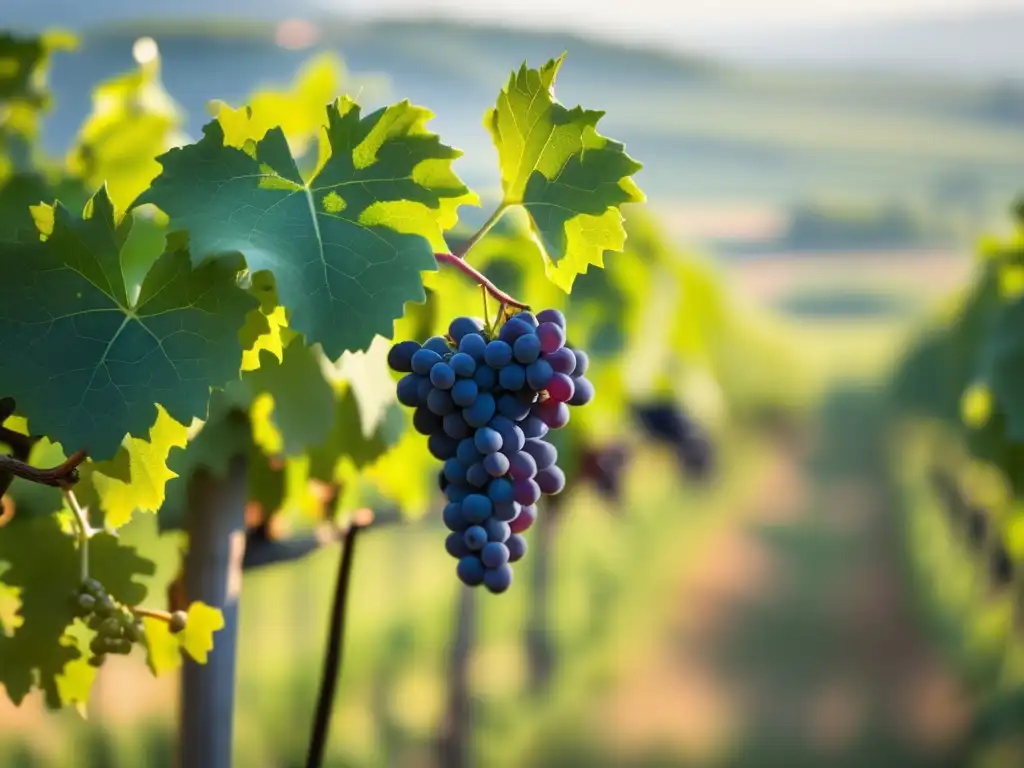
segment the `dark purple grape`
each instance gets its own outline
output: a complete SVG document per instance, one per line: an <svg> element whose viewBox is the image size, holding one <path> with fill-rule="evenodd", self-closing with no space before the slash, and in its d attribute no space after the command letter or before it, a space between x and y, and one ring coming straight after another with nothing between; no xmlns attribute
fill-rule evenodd
<svg viewBox="0 0 1024 768"><path fill-rule="evenodd" d="M537 520L537 508L532 504L528 504L521 509L519 513L512 522L507 525L514 533L524 533L529 530Z"/></svg>
<svg viewBox="0 0 1024 768"><path fill-rule="evenodd" d="M445 507L442 514L442 518L445 525L450 531L460 532L465 531L469 524L463 513L461 503L457 502L449 502Z"/></svg>
<svg viewBox="0 0 1024 768"><path fill-rule="evenodd" d="M508 502L513 500L514 494L514 484L507 479L503 478L495 478L489 484L487 490L489 499L495 504Z"/></svg>
<svg viewBox="0 0 1024 768"><path fill-rule="evenodd" d="M433 413L443 418L456 411L456 406L449 390L431 388L426 403L428 409Z"/></svg>
<svg viewBox="0 0 1024 768"><path fill-rule="evenodd" d="M484 355L484 359L489 366L498 370L511 362L513 355L512 347L507 343L499 339L488 342Z"/></svg>
<svg viewBox="0 0 1024 768"><path fill-rule="evenodd" d="M459 532L453 532L448 534L445 542L445 546L447 553L458 560L473 553L471 549L466 545L463 534Z"/></svg>
<svg viewBox="0 0 1024 768"><path fill-rule="evenodd" d="M574 406L583 406L589 404L593 399L596 393L594 386L590 380L582 376L575 379L575 387L573 396L569 399L568 404Z"/></svg>
<svg viewBox="0 0 1024 768"><path fill-rule="evenodd" d="M522 506L514 501L508 501L506 502L499 502L494 504L494 508L493 519L505 522L509 522L515 519L520 512Z"/></svg>
<svg viewBox="0 0 1024 768"><path fill-rule="evenodd" d="M533 408L533 413L552 429L561 429L570 421L570 414L569 409L566 403L549 399L545 402L536 404Z"/></svg>
<svg viewBox="0 0 1024 768"><path fill-rule="evenodd" d="M411 363L414 372L424 376L428 375L435 364L441 362L441 356L436 351L426 348L422 348L413 355Z"/></svg>
<svg viewBox="0 0 1024 768"><path fill-rule="evenodd" d="M525 506L533 505L538 501L541 495L540 487L533 479L525 478L519 478L514 481L514 500Z"/></svg>
<svg viewBox="0 0 1024 768"><path fill-rule="evenodd" d="M448 335L458 344L466 335L478 333L483 327L483 322L478 319L469 317L456 317L450 324L448 330Z"/></svg>
<svg viewBox="0 0 1024 768"><path fill-rule="evenodd" d="M511 427L501 430L503 441L503 446L501 452L510 458L517 452L523 449L525 442L525 438L522 431L516 424Z"/></svg>
<svg viewBox="0 0 1024 768"><path fill-rule="evenodd" d="M501 449L503 442L501 434L495 429L488 426L478 428L473 439L477 451L485 455L496 453Z"/></svg>
<svg viewBox="0 0 1024 768"><path fill-rule="evenodd" d="M456 373L447 362L442 361L432 367L429 375L432 385L438 389L449 390L454 384L456 380Z"/></svg>
<svg viewBox="0 0 1024 768"><path fill-rule="evenodd" d="M415 430L421 434L428 436L440 431L442 425L441 416L437 415L426 408L421 406L416 408L413 414L413 425Z"/></svg>
<svg viewBox="0 0 1024 768"><path fill-rule="evenodd" d="M513 578L512 569L507 563L497 568L486 570L484 576L484 585L492 594L500 594L505 592L510 588Z"/></svg>
<svg viewBox="0 0 1024 768"><path fill-rule="evenodd" d="M466 475L466 482L470 485L476 488L483 488L492 479L481 460L469 466Z"/></svg>
<svg viewBox="0 0 1024 768"><path fill-rule="evenodd" d="M565 488L566 479L563 471L557 465L553 465L544 469L538 471L535 480L543 493L547 495L555 495L561 492Z"/></svg>
<svg viewBox="0 0 1024 768"><path fill-rule="evenodd" d="M456 455L458 459L468 466L476 462L481 461L483 457L476 448L474 438L467 438L462 440L458 443Z"/></svg>
<svg viewBox="0 0 1024 768"><path fill-rule="evenodd" d="M527 439L540 438L544 437L549 432L549 427L537 416L531 414L522 420L519 425Z"/></svg>
<svg viewBox="0 0 1024 768"><path fill-rule="evenodd" d="M523 558L527 550L527 544L525 538L519 534L512 534L505 543L509 551L509 563L517 562Z"/></svg>
<svg viewBox="0 0 1024 768"><path fill-rule="evenodd" d="M497 386L498 374L496 370L487 365L480 365L477 369L474 375L473 379L477 384L480 391L488 391L492 390Z"/></svg>
<svg viewBox="0 0 1024 768"><path fill-rule="evenodd" d="M525 442L524 451L530 455L534 460L538 470L551 466L557 462L558 452L554 445L542 439L532 439Z"/></svg>
<svg viewBox="0 0 1024 768"><path fill-rule="evenodd" d="M510 537L511 533L510 527L507 522L499 520L492 516L482 524L488 536L488 540L492 542L504 542Z"/></svg>
<svg viewBox="0 0 1024 768"><path fill-rule="evenodd" d="M477 383L472 379L460 379L454 385L451 390L451 398L455 406L463 408L471 406L478 399L479 389Z"/></svg>
<svg viewBox="0 0 1024 768"><path fill-rule="evenodd" d="M480 550L485 546L488 541L486 529L479 525L473 525L466 530L463 535L466 546L473 551Z"/></svg>
<svg viewBox="0 0 1024 768"><path fill-rule="evenodd" d="M417 400L419 405L428 405L429 395L434 389L427 375L417 375L418 379L417 388Z"/></svg>
<svg viewBox="0 0 1024 768"><path fill-rule="evenodd" d="M487 343L483 336L476 333L464 335L459 343L459 351L468 355L474 359L478 364L483 361Z"/></svg>
<svg viewBox="0 0 1024 768"><path fill-rule="evenodd" d="M517 317L512 317L501 329L499 333L499 339L509 344L513 344L517 339L526 334L530 334L534 332L534 327L525 321Z"/></svg>
<svg viewBox="0 0 1024 768"><path fill-rule="evenodd" d="M468 467L456 458L452 458L447 460L444 464L443 469L444 474L450 483L457 484L466 484L466 474Z"/></svg>
<svg viewBox="0 0 1024 768"><path fill-rule="evenodd" d="M449 485L445 491L445 493L450 502L462 502L471 494L473 490L471 487L462 485Z"/></svg>
<svg viewBox="0 0 1024 768"><path fill-rule="evenodd" d="M569 375L573 374L576 368L577 360L573 351L565 347L546 355L544 357L555 372L562 373Z"/></svg>
<svg viewBox="0 0 1024 768"><path fill-rule="evenodd" d="M446 477L442 468L438 473L438 486L440 491L445 492L450 485L450 483Z"/></svg>
<svg viewBox="0 0 1024 768"><path fill-rule="evenodd" d="M483 467L491 477L498 478L502 477L509 471L510 465L510 461L508 457L501 453L494 453L487 456L482 463Z"/></svg>
<svg viewBox="0 0 1024 768"><path fill-rule="evenodd" d="M482 548L480 556L484 566L490 569L494 569L504 565L508 562L510 554L509 550L504 543L491 541Z"/></svg>
<svg viewBox="0 0 1024 768"><path fill-rule="evenodd" d="M528 366L526 370L526 381L530 389L540 392L546 388L554 375L554 370L549 362L543 358L539 358Z"/></svg>
<svg viewBox="0 0 1024 768"><path fill-rule="evenodd" d="M481 494L473 493L466 497L462 503L462 514L468 521L475 524L480 523L487 519L492 513L493 509L493 505L490 498Z"/></svg>
<svg viewBox="0 0 1024 768"><path fill-rule="evenodd" d="M578 349L573 349L572 351L576 359L576 363L575 368L572 374L575 377L579 377L585 375L589 366L589 358L585 352Z"/></svg>
<svg viewBox="0 0 1024 768"><path fill-rule="evenodd" d="M442 432L439 431L432 434L428 437L428 451L437 459L443 461L447 460L455 456L457 451L458 442L450 438Z"/></svg>
<svg viewBox="0 0 1024 768"><path fill-rule="evenodd" d="M400 403L408 407L415 407L422 404L418 395L418 389L420 381L425 379L415 374L408 374L400 379L397 384L397 398Z"/></svg>
<svg viewBox="0 0 1024 768"><path fill-rule="evenodd" d="M531 405L522 402L517 398L510 394L502 394L498 401L498 412L503 416L513 421L517 421L529 414Z"/></svg>
<svg viewBox="0 0 1024 768"><path fill-rule="evenodd" d="M429 338L424 344L422 348L436 352L439 356L443 356L451 351L447 341L443 336L436 336Z"/></svg>
<svg viewBox="0 0 1024 768"><path fill-rule="evenodd" d="M449 359L448 363L459 378L471 378L475 373L477 366L476 362L472 356L463 352L457 352Z"/></svg>
<svg viewBox="0 0 1024 768"><path fill-rule="evenodd" d="M519 402L525 405L531 405L537 401L540 394L528 389L523 389L514 393L514 395Z"/></svg>
<svg viewBox="0 0 1024 768"><path fill-rule="evenodd" d="M457 574L459 579L468 586L478 586L484 582L486 571L478 556L474 555L469 555L459 560L457 567Z"/></svg>
<svg viewBox="0 0 1024 768"><path fill-rule="evenodd" d="M567 325L566 320L562 312L556 309L545 309L538 313L536 318L539 323L552 323L564 330Z"/></svg>
<svg viewBox="0 0 1024 768"><path fill-rule="evenodd" d="M512 363L502 368L499 373L498 380L500 386L507 390L514 391L522 389L526 382L526 370L523 366L516 363Z"/></svg>
<svg viewBox="0 0 1024 768"><path fill-rule="evenodd" d="M404 373L412 373L412 358L415 353L421 349L421 345L417 341L410 341L397 342L389 351L387 359L388 364L391 369L397 372Z"/></svg>
<svg viewBox="0 0 1024 768"><path fill-rule="evenodd" d="M446 414L443 418L443 427L445 434L454 439L459 440L469 437L473 431L459 412Z"/></svg>
<svg viewBox="0 0 1024 768"><path fill-rule="evenodd" d="M550 398L555 401L564 403L569 401L572 397L575 391L574 381L570 376L559 373L555 373L548 384L547 391Z"/></svg>
<svg viewBox="0 0 1024 768"><path fill-rule="evenodd" d="M536 334L531 333L520 337L516 340L513 348L513 352L515 360L525 365L532 363L537 359L541 351L541 343Z"/></svg>
<svg viewBox="0 0 1024 768"><path fill-rule="evenodd" d="M519 451L509 459L509 474L513 479L526 478L533 478L538 471L536 462L532 455L524 451Z"/></svg>
<svg viewBox="0 0 1024 768"><path fill-rule="evenodd" d="M536 328L538 325L538 319L534 314L528 311L522 311L512 316L516 319L520 320L529 324L531 328Z"/></svg>
<svg viewBox="0 0 1024 768"><path fill-rule="evenodd" d="M536 335L540 341L541 351L548 354L555 352L564 346L565 338L564 330L559 326L553 323L547 322L542 324L537 328Z"/></svg>
<svg viewBox="0 0 1024 768"><path fill-rule="evenodd" d="M471 406L463 409L462 414L466 423L473 428L480 428L487 424L495 414L496 407L494 398L489 392L482 392Z"/></svg>

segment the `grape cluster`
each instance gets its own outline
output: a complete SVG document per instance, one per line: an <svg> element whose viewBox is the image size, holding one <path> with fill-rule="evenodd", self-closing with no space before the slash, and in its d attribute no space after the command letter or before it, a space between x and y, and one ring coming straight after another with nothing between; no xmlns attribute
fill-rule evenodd
<svg viewBox="0 0 1024 768"><path fill-rule="evenodd" d="M128 655L135 643L143 643L144 631L140 618L110 597L103 585L95 579L87 578L72 597L75 616L83 620L96 634L90 643L91 656L88 661L93 667L100 667L104 662L108 654ZM170 618L171 632L180 632L185 626L185 613L176 611Z"/></svg>
<svg viewBox="0 0 1024 768"><path fill-rule="evenodd" d="M444 463L438 482L448 501L442 516L450 533L445 544L449 554L458 560L457 575L463 583L498 593L508 590L512 580L511 564L521 559L527 550L523 534L536 519L536 504L542 495L555 495L563 490L566 476L557 465L557 450L545 437L550 429L563 428L570 420L569 406L587 405L594 396L594 386L585 376L589 362L586 353L566 346L566 320L559 310L548 309L538 313L519 312L495 329L477 319L461 316L450 323L447 337L435 336L422 344L406 340L391 347L388 366L404 375L396 385L399 402L414 409L413 423L416 430L427 436L430 453Z"/></svg>
<svg viewBox="0 0 1024 768"><path fill-rule="evenodd" d="M679 463L689 477L700 480L706 479L713 470L715 458L713 446L708 436L699 424L674 404L665 401L634 405L634 412L645 432L655 440L669 445L675 452Z"/></svg>

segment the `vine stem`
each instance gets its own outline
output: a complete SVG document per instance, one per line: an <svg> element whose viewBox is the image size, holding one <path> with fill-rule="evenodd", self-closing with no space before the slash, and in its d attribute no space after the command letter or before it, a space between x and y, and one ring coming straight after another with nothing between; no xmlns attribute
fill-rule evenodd
<svg viewBox="0 0 1024 768"><path fill-rule="evenodd" d="M89 577L89 552L88 543L93 531L88 521L87 512L80 505L72 489L63 487L62 492L67 503L74 515L76 522L80 547L81 582L86 581Z"/></svg>
<svg viewBox="0 0 1024 768"><path fill-rule="evenodd" d="M460 259L464 259L468 253L497 223L508 208L506 204L502 203L495 210L483 225L468 239L458 248L452 250L452 255Z"/></svg>
<svg viewBox="0 0 1024 768"><path fill-rule="evenodd" d="M358 532L372 523L373 513L368 509L362 509L354 515L343 540L330 620L329 632L320 687L305 768L319 768L322 764L330 727L330 721L341 667L347 602L350 591L352 569Z"/></svg>
<svg viewBox="0 0 1024 768"><path fill-rule="evenodd" d="M170 612L164 610L141 607L136 606L131 608L131 612L137 616L149 617L170 623L172 616Z"/></svg>
<svg viewBox="0 0 1024 768"><path fill-rule="evenodd" d="M487 293L504 304L528 311L529 305L514 298L500 289L491 281L462 258L452 253L435 253L435 257L439 264L444 263L455 267L482 286Z"/></svg>

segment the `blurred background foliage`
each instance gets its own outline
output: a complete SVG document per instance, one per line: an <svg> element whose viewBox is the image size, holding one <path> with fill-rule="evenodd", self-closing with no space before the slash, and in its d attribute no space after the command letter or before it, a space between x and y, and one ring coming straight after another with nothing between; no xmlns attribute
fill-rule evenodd
<svg viewBox="0 0 1024 768"><path fill-rule="evenodd" d="M476 637L468 654L473 766L966 765L965 751L1006 766L1018 755L1020 659L1013 638L1020 546L1011 526L1016 454L971 446L980 438L960 417L981 337L940 335L961 312L972 269L982 285L991 262L973 257L980 233L1013 231L1007 208L1024 180L1024 69L1005 32L1024 29L1024 10L874 21L874 35L840 21L797 37L771 27L760 55L736 42L626 45L568 24L486 25L457 18L278 18L276 9L220 3L132 6L15 0L4 23L26 33L65 23L76 31L0 46L0 237L38 224L42 199L78 206L105 179L116 205L126 207L160 170L153 157L200 134L203 123L248 104L258 126L282 125L294 153L313 168L324 105L344 91L370 107L407 97L437 113L431 128L466 153L456 170L485 200L481 210L464 209L465 230L471 232L499 193L495 156L480 119L511 69L570 51L558 88L561 101L606 109L603 128L646 165L638 179L651 202L627 213L628 249L580 278L568 299L546 282L516 220L503 223L473 256L486 275L533 304L566 306L594 358L601 403L567 434L578 466L589 451L620 443L631 450L618 501L584 481L560 503L544 557L527 557L512 593L475 605ZM349 489L340 506L369 502L416 519L370 532L357 562L346 664L329 752L331 766L436 766L454 680L451 666L462 601L440 541L443 534L423 452L408 435L368 469L334 467ZM243 597L236 763L254 768L299 764L314 700L336 551L327 548L305 561L247 573ZM136 658L108 663L94 688L89 717L0 704L0 765L174 765L175 680L151 677ZM638 424L635 409L667 401L700 422L715 444L716 472L702 483ZM474 288L444 272L426 278L433 298L399 323L399 334L422 339L480 301ZM141 515L121 535L161 550L159 581L174 570L178 541ZM315 506L304 485L310 469L290 460L282 505ZM538 684L535 634L540 626L554 662ZM270 431L251 435L263 451L280 438ZM656 26L656 10L641 2L634 12ZM1002 545L1010 580L993 566ZM955 482L936 484L936 466Z"/></svg>

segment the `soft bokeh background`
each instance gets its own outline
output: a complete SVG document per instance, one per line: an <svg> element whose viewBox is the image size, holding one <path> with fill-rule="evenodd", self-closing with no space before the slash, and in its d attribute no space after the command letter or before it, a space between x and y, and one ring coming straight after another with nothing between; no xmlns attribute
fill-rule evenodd
<svg viewBox="0 0 1024 768"><path fill-rule="evenodd" d="M94 84L132 67L135 40L150 35L160 48L162 83L187 114L186 133L198 137L211 98L239 105L259 86L286 86L309 57L331 50L343 58L362 101L371 106L406 97L435 111L434 130L467 154L457 167L468 184L493 200L497 189L496 158L480 119L511 69L570 52L557 84L560 101L606 109L602 127L647 166L637 178L673 244L713 256L735 301L775 312L810 365L792 373L799 403L783 420L734 419L714 433L721 459L719 475L708 488L688 483L668 456L654 449L630 469L623 515L615 516L592 493L574 496L558 533L550 630L558 665L546 692L528 699L524 634L530 591L479 602L480 638L471 662L476 762L479 766L833 765L870 766L956 765L973 698L909 582L896 505L876 461L879 385L924 311L967 278L977 236L1006 228L1008 204L1024 187L1024 2L990 0L784 1L479 2L196 0L4 0L0 24L23 31L66 26L82 36L79 51L54 57L50 81L56 104L45 125L44 144L56 156L66 151L89 108ZM421 521L368 535L356 567L357 589L329 765L434 766L458 594L436 525ZM309 561L247 576L243 599L236 756L244 768L302 764L337 553L325 550ZM175 680L150 678L138 658L104 667L87 722L74 713L47 716L33 700L18 710L0 705L0 766L158 766L174 764Z"/></svg>

